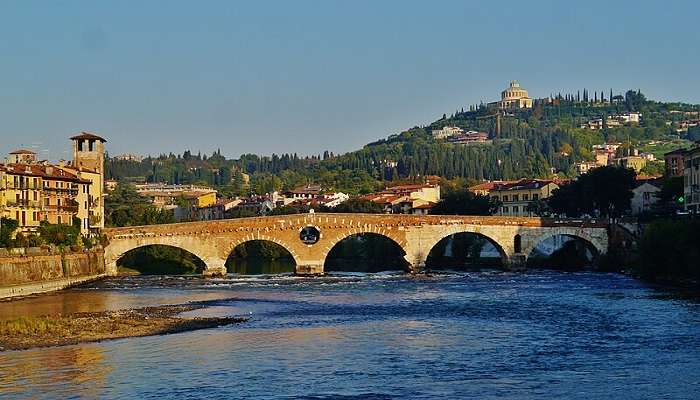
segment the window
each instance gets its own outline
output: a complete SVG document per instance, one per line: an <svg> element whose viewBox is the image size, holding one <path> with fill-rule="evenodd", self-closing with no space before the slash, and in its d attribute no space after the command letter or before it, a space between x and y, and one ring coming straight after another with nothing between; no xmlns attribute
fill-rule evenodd
<svg viewBox="0 0 700 400"><path fill-rule="evenodd" d="M57 218L57 222L58 224L62 224L62 217L59 215Z"/></svg>
<svg viewBox="0 0 700 400"><path fill-rule="evenodd" d="M513 206L513 213L516 214L519 212L519 207L517 206Z"/></svg>
<svg viewBox="0 0 700 400"><path fill-rule="evenodd" d="M508 214L509 211L509 207L507 206L505 206L501 209L503 210L503 214Z"/></svg>
<svg viewBox="0 0 700 400"><path fill-rule="evenodd" d="M503 201L506 202L508 201L508 195L503 195Z"/></svg>
<svg viewBox="0 0 700 400"><path fill-rule="evenodd" d="M514 238L514 247L515 253L520 253L522 252L521 235L517 234L516 234Z"/></svg>
<svg viewBox="0 0 700 400"><path fill-rule="evenodd" d="M539 194L533 194L532 196L532 200L538 200L539 198Z"/></svg>
<svg viewBox="0 0 700 400"><path fill-rule="evenodd" d="M519 201L519 196L518 194L514 194L513 197L513 201Z"/></svg>
<svg viewBox="0 0 700 400"><path fill-rule="evenodd" d="M529 194L523 194L523 200L526 201L527 201L529 196L527 195Z"/></svg>

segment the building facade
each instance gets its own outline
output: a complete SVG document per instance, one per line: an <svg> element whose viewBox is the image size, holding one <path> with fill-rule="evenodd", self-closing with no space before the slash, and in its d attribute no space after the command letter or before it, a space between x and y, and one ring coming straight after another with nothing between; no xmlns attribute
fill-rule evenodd
<svg viewBox="0 0 700 400"><path fill-rule="evenodd" d="M0 166L0 213L4 217L13 219L18 222L20 232L27 234L36 233L42 221L54 224L72 224L75 218L79 219L81 227L81 233L85 235L89 234L88 217L88 193L91 182L80 178L69 171L58 166L34 164L8 164Z"/></svg>
<svg viewBox="0 0 700 400"><path fill-rule="evenodd" d="M487 195L492 199L501 203L501 205L495 215L504 216L535 216L532 212L528 211L528 205L533 202L545 199L551 196L553 191L559 188L558 184L551 180L527 179L522 179L517 181L493 182L472 187L469 189L478 194Z"/></svg>
<svg viewBox="0 0 700 400"><path fill-rule="evenodd" d="M684 155L684 198L686 211L696 213L700 212L700 144L696 144L696 146L686 151Z"/></svg>
<svg viewBox="0 0 700 400"><path fill-rule="evenodd" d="M632 190L633 194L631 201L631 210L633 215L639 215L651 211L653 206L658 203L657 193L660 192L660 188L655 185L653 180L639 182L637 186Z"/></svg>
<svg viewBox="0 0 700 400"><path fill-rule="evenodd" d="M684 159L685 149L678 149L664 154L665 168L665 175L668 177L680 177L684 176Z"/></svg>

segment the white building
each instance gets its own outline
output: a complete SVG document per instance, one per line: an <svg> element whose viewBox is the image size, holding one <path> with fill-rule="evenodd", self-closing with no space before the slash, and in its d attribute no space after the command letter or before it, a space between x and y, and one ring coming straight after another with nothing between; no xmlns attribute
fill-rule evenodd
<svg viewBox="0 0 700 400"><path fill-rule="evenodd" d="M431 132L434 139L444 139L453 136L463 134L464 130L458 127L454 126L446 126L441 129L437 130L432 130Z"/></svg>
<svg viewBox="0 0 700 400"><path fill-rule="evenodd" d="M660 188L648 182L643 182L632 190L633 194L633 198L631 200L631 209L633 215L638 215L651 210L652 206L657 203L658 199L656 195L660 190Z"/></svg>

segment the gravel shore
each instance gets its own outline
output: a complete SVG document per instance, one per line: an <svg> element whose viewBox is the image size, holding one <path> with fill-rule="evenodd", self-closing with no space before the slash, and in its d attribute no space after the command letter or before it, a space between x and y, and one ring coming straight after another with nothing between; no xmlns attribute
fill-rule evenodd
<svg viewBox="0 0 700 400"><path fill-rule="evenodd" d="M22 318L0 321L0 351L19 350L41 347L58 346L123 338L168 334L216 327L245 322L246 318L230 317L177 317L181 313L206 307L207 302L198 302L185 304L160 306L114 311L94 312L42 317Z"/></svg>

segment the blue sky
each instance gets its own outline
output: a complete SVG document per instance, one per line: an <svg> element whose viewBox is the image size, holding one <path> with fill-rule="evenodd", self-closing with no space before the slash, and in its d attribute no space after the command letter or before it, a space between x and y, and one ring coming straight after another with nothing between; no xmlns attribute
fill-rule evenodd
<svg viewBox="0 0 700 400"><path fill-rule="evenodd" d="M494 100L511 79L518 79L534 98L584 87L597 90L639 88L650 98L700 103L700 30L697 26L700 1L589 1L585 2L545 1L512 2L426 1L111 1L4 1L0 2L0 152L5 153L22 145L31 146L54 159L67 156L69 135L82 130L97 132L108 139L108 150L113 154L132 152L143 154L221 149L224 155L236 157L242 153L296 152L302 154L349 151L412 126L425 124L468 104Z"/></svg>

